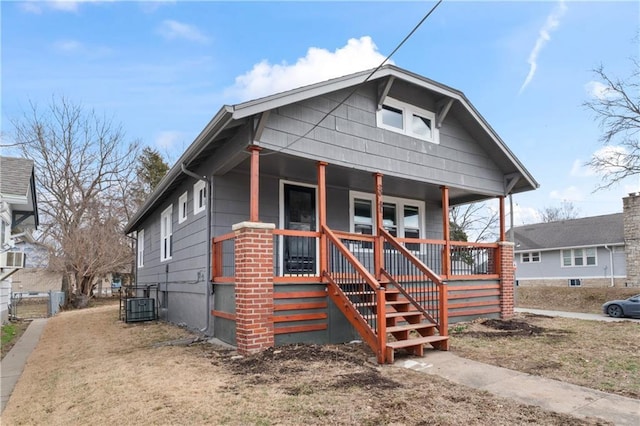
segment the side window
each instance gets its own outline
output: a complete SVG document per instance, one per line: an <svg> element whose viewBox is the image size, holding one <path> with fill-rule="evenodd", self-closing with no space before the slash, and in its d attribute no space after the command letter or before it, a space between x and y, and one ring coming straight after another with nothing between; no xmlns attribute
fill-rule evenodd
<svg viewBox="0 0 640 426"><path fill-rule="evenodd" d="M162 212L161 217L161 261L163 261L171 259L172 253L172 205Z"/></svg>
<svg viewBox="0 0 640 426"><path fill-rule="evenodd" d="M186 192L180 196L178 205L179 207L179 217L178 222L181 223L185 221L186 221L188 214L187 205L188 197L188 193Z"/></svg>
<svg viewBox="0 0 640 426"><path fill-rule="evenodd" d="M144 253L145 247L144 230L140 230L138 233L137 238L137 266L140 268L144 266Z"/></svg>
<svg viewBox="0 0 640 426"><path fill-rule="evenodd" d="M198 214L206 209L206 196L207 198L206 189L206 183L203 181L198 181L194 186L194 214Z"/></svg>

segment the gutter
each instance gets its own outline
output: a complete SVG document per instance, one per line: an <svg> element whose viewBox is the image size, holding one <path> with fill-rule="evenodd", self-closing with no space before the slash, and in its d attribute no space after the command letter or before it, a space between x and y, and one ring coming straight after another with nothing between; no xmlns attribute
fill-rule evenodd
<svg viewBox="0 0 640 426"><path fill-rule="evenodd" d="M613 249L611 248L606 244L603 247L609 251L609 255L611 268L611 276L610 281L611 279L611 283L610 287L614 287L615 285L614 276L614 272L613 253Z"/></svg>
<svg viewBox="0 0 640 426"><path fill-rule="evenodd" d="M207 228L206 249L207 254L206 259L205 295L206 299L206 318L205 327L199 330L200 332L207 333L210 327L211 317L211 295L209 291L211 272L211 235L212 213L211 205L212 203L212 180L207 178L206 176L201 176L187 169L184 163L180 163L181 172L200 181L206 182L206 197L207 201L206 206Z"/></svg>
<svg viewBox="0 0 640 426"><path fill-rule="evenodd" d="M229 106L223 106L219 111L182 155L176 163L166 174L152 193L147 199L143 205L125 227L124 232L129 233L133 231L142 219L146 216L162 195L170 186L181 173L181 168L176 165L187 164L197 157L227 126L233 119L232 114L233 108Z"/></svg>

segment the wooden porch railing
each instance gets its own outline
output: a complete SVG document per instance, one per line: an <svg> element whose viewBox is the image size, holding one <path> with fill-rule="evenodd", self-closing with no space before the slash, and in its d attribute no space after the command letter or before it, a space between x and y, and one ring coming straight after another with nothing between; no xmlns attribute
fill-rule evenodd
<svg viewBox="0 0 640 426"><path fill-rule="evenodd" d="M441 336L448 336L447 291L445 282L411 252L408 248L403 245L384 229L379 229L380 235L389 249L384 250L384 265L382 273L411 303L417 309L430 321L435 324Z"/></svg>
<svg viewBox="0 0 640 426"><path fill-rule="evenodd" d="M211 257L211 270L212 274L211 281L220 283L225 282L234 282L235 278L235 233L231 232L218 237L212 238Z"/></svg>
<svg viewBox="0 0 640 426"><path fill-rule="evenodd" d="M376 354L379 363L385 363L386 352L385 290L375 278L333 231L324 226L322 230L327 238L328 262L328 270L322 272L327 281L328 295L345 316L352 319L352 323L366 342Z"/></svg>

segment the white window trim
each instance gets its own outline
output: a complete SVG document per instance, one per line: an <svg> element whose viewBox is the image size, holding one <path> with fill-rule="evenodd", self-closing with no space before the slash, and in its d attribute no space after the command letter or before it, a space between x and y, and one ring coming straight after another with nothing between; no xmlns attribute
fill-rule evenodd
<svg viewBox="0 0 640 426"><path fill-rule="evenodd" d="M188 214L188 192L184 192L179 198L178 209L179 207L179 216L178 223L182 223L187 220Z"/></svg>
<svg viewBox="0 0 640 426"><path fill-rule="evenodd" d="M407 205L414 207L418 207L419 233L419 238L424 238L425 232L425 201L387 196L383 196L383 202L395 204L397 209L397 213L404 212L404 206ZM349 191L349 224L351 233L355 233L354 212L354 199L370 200L372 203L372 223L374 235L377 228L375 209L375 194L356 191ZM404 231L404 218L397 217L397 225L396 230L399 238L403 238L405 234Z"/></svg>
<svg viewBox="0 0 640 426"><path fill-rule="evenodd" d="M376 115L377 127L406 135L415 138L427 141L432 143L439 144L439 130L436 126L436 118L435 113L432 112L389 97L386 97L383 104L393 108L402 110L403 114L403 129L399 129L395 127L384 124L382 119L383 109L378 110ZM413 114L418 115L431 120L431 137L425 137L422 135L411 132L410 119Z"/></svg>
<svg viewBox="0 0 640 426"><path fill-rule="evenodd" d="M531 251L529 252L524 252L520 253L520 254L521 260L520 258L521 263L540 263L541 261L541 252L537 251ZM537 253L538 255L538 260L533 260L533 254L534 254ZM527 255L529 256L529 260L527 261L524 260L526 254Z"/></svg>
<svg viewBox="0 0 640 426"><path fill-rule="evenodd" d="M290 185L311 188L315 190L316 199L315 200L315 219L316 229L312 230L316 232L319 230L319 226L318 191L318 185L280 179L279 182L279 228L284 229L285 216L284 205L284 185ZM284 258L283 236L278 235L278 244L277 244L279 264L279 270L284 271ZM315 275L319 275L319 255L316 256ZM319 239L316 240L316 253L320 254L319 247Z"/></svg>
<svg viewBox="0 0 640 426"><path fill-rule="evenodd" d="M145 246L144 229L143 229L138 232L137 237L137 264L138 268L140 268L144 267L144 258Z"/></svg>
<svg viewBox="0 0 640 426"><path fill-rule="evenodd" d="M577 249L575 248L565 249L560 250L560 264L562 268L575 268L590 267L594 267L598 266L598 252L597 247L590 246L592 247L581 247L577 248L578 249L583 251L583 265L575 265L575 258L574 251ZM588 258L586 251L589 249L593 249L595 252L595 262L592 266L587 264L587 256ZM571 265L564 265L564 257L563 255L565 251L571 252Z"/></svg>
<svg viewBox="0 0 640 426"><path fill-rule="evenodd" d="M195 215L201 212L205 211L206 207L207 200L206 187L206 182L199 180L194 184L193 188L194 198L194 203L193 201L194 206L193 210ZM199 204L200 196L199 198L200 191L205 191L203 199L203 205L201 206L197 205Z"/></svg>
<svg viewBox="0 0 640 426"><path fill-rule="evenodd" d="M172 220L172 205L171 205L161 213L161 221L160 225L161 227L160 250L161 262L163 261L170 260L172 257L170 253L172 253L172 227L173 229ZM169 228L168 233L163 225L165 221L165 216L169 216ZM163 240L168 239L168 243L165 251L165 245Z"/></svg>

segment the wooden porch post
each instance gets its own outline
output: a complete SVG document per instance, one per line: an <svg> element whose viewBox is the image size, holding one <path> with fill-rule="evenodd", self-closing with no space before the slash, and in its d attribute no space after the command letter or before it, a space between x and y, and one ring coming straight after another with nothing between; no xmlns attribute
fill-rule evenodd
<svg viewBox="0 0 640 426"><path fill-rule="evenodd" d="M443 266L442 275L447 278L450 274L451 256L450 233L449 208L449 191L447 186L441 186L442 194L442 206L443 228L445 247L443 258Z"/></svg>
<svg viewBox="0 0 640 426"><path fill-rule="evenodd" d="M259 222L259 152L263 149L255 144L247 147L251 154L250 173L250 213L249 222Z"/></svg>
<svg viewBox="0 0 640 426"><path fill-rule="evenodd" d="M505 230L506 226L505 227L506 222L505 213L505 197L500 195L499 200L499 206L500 222L499 237L499 241L502 242L506 241L506 234Z"/></svg>
<svg viewBox="0 0 640 426"><path fill-rule="evenodd" d="M324 272L328 270L327 251L327 244L326 235L323 230L326 226L326 188L325 169L328 163L321 161L317 162L318 198L318 212L320 236L319 246L320 256L320 275L323 276Z"/></svg>
<svg viewBox="0 0 640 426"><path fill-rule="evenodd" d="M380 173L374 173L375 185L375 220L376 222L374 246L374 260L375 278L379 281L381 277L381 271L384 267L383 258L383 242L381 234L379 231L383 226L383 218L382 179L383 175Z"/></svg>

